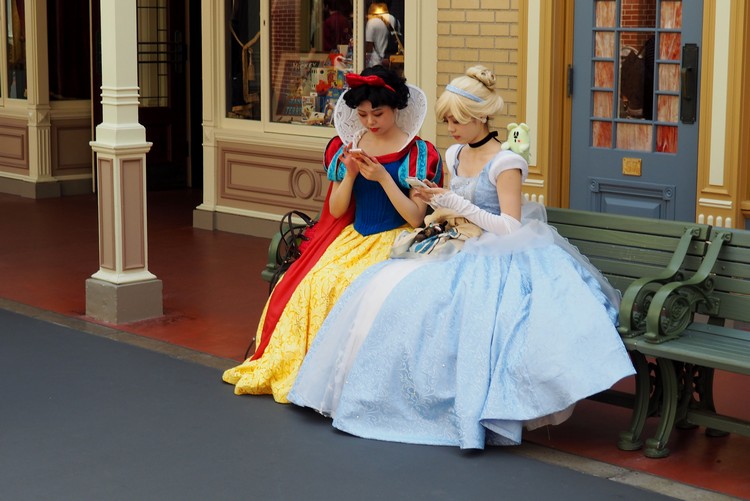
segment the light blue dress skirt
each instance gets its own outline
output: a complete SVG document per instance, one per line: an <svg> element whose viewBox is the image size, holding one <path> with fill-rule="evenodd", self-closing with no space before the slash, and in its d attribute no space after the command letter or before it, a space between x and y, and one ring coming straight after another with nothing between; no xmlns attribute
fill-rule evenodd
<svg viewBox="0 0 750 501"><path fill-rule="evenodd" d="M560 423L570 415L576 402L609 387L635 371L616 329L619 295L593 267L552 228L542 221L531 221L510 236L501 237L487 233L466 243L462 251L450 257L387 261L370 268L349 287L324 322L303 363L288 400L333 418L333 427L361 437L418 444L450 445L481 450L486 444L509 445L521 443L522 429Z"/></svg>

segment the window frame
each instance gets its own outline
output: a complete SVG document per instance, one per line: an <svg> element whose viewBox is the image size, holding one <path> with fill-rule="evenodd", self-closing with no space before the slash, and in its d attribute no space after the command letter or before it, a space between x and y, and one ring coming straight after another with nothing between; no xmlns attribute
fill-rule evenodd
<svg viewBox="0 0 750 501"><path fill-rule="evenodd" d="M273 121L271 111L273 97L271 93L272 84L270 20L271 0L260 0L261 51L260 60L261 87L260 106L260 120L252 120L225 116L229 98L225 84L216 87L222 91L218 108L221 111L221 123L223 127L240 129L264 134L301 136L315 138L330 138L333 134L333 128L307 125L282 123ZM366 0L353 0L353 29L356 40L364 40L364 25L361 18ZM230 73L227 63L226 43L219 43L220 51L219 58L221 70L220 74L226 79ZM357 72L361 70L364 59L364 43L355 46L353 66ZM223 22L220 35L223 42L231 33L223 13L225 6L221 5Z"/></svg>

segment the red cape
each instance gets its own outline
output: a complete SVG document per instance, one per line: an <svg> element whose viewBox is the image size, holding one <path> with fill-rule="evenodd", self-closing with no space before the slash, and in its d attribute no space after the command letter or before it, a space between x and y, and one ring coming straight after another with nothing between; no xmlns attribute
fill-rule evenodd
<svg viewBox="0 0 750 501"><path fill-rule="evenodd" d="M338 236L344 228L354 220L354 203L352 202L344 215L336 219L330 214L328 201L331 193L332 183L328 190L318 222L305 234L311 239L306 242L300 257L291 265L273 291L269 300L259 342L251 359L252 361L261 357L270 340L273 331L287 303L301 281L318 261L328 247ZM340 139L337 146L333 144L337 141L331 141L326 150L326 165L328 164L329 150L335 152L340 145Z"/></svg>

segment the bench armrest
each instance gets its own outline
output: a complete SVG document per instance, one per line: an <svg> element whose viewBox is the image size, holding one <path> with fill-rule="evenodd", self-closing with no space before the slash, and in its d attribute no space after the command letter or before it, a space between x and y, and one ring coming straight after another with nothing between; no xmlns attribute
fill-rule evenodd
<svg viewBox="0 0 750 501"><path fill-rule="evenodd" d="M269 245L267 263L263 270L261 272L261 276L263 280L270 283L276 271L281 263L278 260L278 249L281 239L281 233L277 232L273 236Z"/></svg>
<svg viewBox="0 0 750 501"><path fill-rule="evenodd" d="M732 234L728 231L717 231L709 243L708 249L698 269L693 276L686 280L670 283L663 286L654 294L648 309L644 339L652 343L661 343L678 337L692 321L693 315L698 307L702 305L702 311L710 315L715 314L718 310L718 300L712 296L714 284L711 274L724 243L731 241Z"/></svg>
<svg viewBox="0 0 750 501"><path fill-rule="evenodd" d="M687 227L667 266L656 276L639 278L630 284L623 295L619 310L619 320L618 331L622 337L634 337L643 333L646 329L646 319L649 306L657 290L664 284L672 281L679 276L681 267L687 254L693 239L700 236L701 232L700 227Z"/></svg>

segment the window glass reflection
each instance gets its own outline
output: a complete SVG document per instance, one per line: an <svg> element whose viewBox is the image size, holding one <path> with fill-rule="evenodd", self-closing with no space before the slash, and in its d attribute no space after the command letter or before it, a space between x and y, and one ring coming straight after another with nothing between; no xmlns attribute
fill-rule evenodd
<svg viewBox="0 0 750 501"><path fill-rule="evenodd" d="M365 16L365 66L369 67L380 64L395 69L403 74L404 62L404 39L403 35L404 15L404 0L394 0L392 1L369 1Z"/></svg>
<svg viewBox="0 0 750 501"><path fill-rule="evenodd" d="M344 90L346 73L352 70L353 41L352 36L352 0L314 0L310 1L272 0L270 17L271 21L271 121L276 122L320 126L332 126L333 111L336 101Z"/></svg>
<svg viewBox="0 0 750 501"><path fill-rule="evenodd" d="M227 92L227 117L256 120L260 120L261 68L260 0L227 0L227 13L228 23L226 46Z"/></svg>
<svg viewBox="0 0 750 501"><path fill-rule="evenodd" d="M7 32L8 84L8 92L10 98L21 99L26 99L27 95L26 80L26 60L25 37L25 15L24 0L7 0L6 9Z"/></svg>

